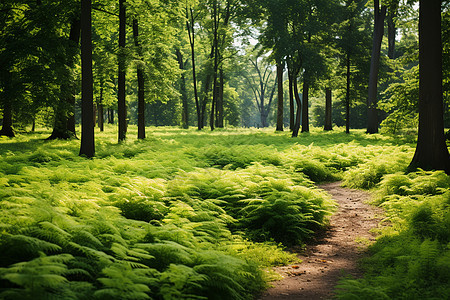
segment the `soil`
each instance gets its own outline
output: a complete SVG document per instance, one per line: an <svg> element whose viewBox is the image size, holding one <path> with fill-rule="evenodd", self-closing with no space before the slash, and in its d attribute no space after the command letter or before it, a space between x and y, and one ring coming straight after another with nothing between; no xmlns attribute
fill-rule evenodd
<svg viewBox="0 0 450 300"><path fill-rule="evenodd" d="M366 204L370 197L368 192L340 187L340 182L322 184L318 187L327 191L335 200L338 204L338 210L331 218L329 227L323 232L318 234L312 242L307 245L305 249L289 249L298 254L299 262L288 266L276 267L275 271L281 275L283 279L272 283L273 287L264 292L260 300L282 299L328 299L333 298L333 292L339 280L344 276L360 277L362 273L358 266L358 261L366 254L367 246L374 241L376 234L370 230L377 227L383 212L379 208Z"/></svg>

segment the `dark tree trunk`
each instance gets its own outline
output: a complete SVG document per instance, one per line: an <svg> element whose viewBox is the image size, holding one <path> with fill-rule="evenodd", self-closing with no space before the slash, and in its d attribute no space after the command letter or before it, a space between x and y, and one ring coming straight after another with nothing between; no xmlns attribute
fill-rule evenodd
<svg viewBox="0 0 450 300"><path fill-rule="evenodd" d="M126 0L119 0L119 44L118 67L118 132L118 138L119 142L126 139L127 127L127 118L126 95L125 87L126 73L125 51L126 31L126 9L124 4Z"/></svg>
<svg viewBox="0 0 450 300"><path fill-rule="evenodd" d="M103 85L103 81L101 81L100 84L100 94L98 106L98 125L100 129L101 132L105 131L104 130L104 115L103 96L104 89Z"/></svg>
<svg viewBox="0 0 450 300"><path fill-rule="evenodd" d="M138 94L138 139L145 139L146 136L145 131L145 82L144 71L141 63L139 63L137 67ZM135 46L136 46L139 58L142 59L142 50L139 41L139 28L137 19L133 19L133 35Z"/></svg>
<svg viewBox="0 0 450 300"><path fill-rule="evenodd" d="M351 80L350 58L349 54L347 54L346 63L346 69L347 67L346 74L346 98L345 102L346 110L346 133L349 134L350 132L350 78Z"/></svg>
<svg viewBox="0 0 450 300"><path fill-rule="evenodd" d="M176 48L176 54L179 65L180 70L182 70L181 76L180 79L180 89L182 104L182 127L186 130L189 126L189 122L188 105L188 101L186 87L186 81L184 73L185 68L183 56L180 50Z"/></svg>
<svg viewBox="0 0 450 300"><path fill-rule="evenodd" d="M213 17L214 23L213 42L214 54L213 77L213 97L211 107L210 122L210 126L211 130L214 130L215 114L215 107L217 102L218 90L217 84L218 60L218 18L217 5L217 1L218 0L214 1Z"/></svg>
<svg viewBox="0 0 450 300"><path fill-rule="evenodd" d="M0 131L0 136L16 137L13 128L12 107L11 103L7 100L4 104L2 128Z"/></svg>
<svg viewBox="0 0 450 300"><path fill-rule="evenodd" d="M108 124L114 124L114 109L110 108L108 108Z"/></svg>
<svg viewBox="0 0 450 300"><path fill-rule="evenodd" d="M302 102L299 95L298 91L298 87L297 76L295 75L294 74L292 83L293 87L293 92L296 102L296 116L295 121L292 132L292 137L297 137L300 129L300 125L302 113Z"/></svg>
<svg viewBox="0 0 450 300"><path fill-rule="evenodd" d="M412 170L418 168L429 170L435 169L440 170L445 170L446 174L450 174L450 158L444 135L443 107L442 78L442 51L441 28L441 0L420 0L419 5L419 115L419 124L418 139L415 154L409 167Z"/></svg>
<svg viewBox="0 0 450 300"><path fill-rule="evenodd" d="M55 106L55 117L53 129L51 136L47 138L48 140L59 139L67 139L76 138L75 123L75 97L73 89L73 83L71 82L63 85L64 90L70 91L70 95ZM73 67L73 58L76 54L75 49L78 49L80 35L81 23L79 18L72 19L69 38L73 53L68 54L67 66Z"/></svg>
<svg viewBox="0 0 450 300"><path fill-rule="evenodd" d="M324 130L327 131L332 130L332 90L329 88L327 88L326 90L326 94L325 113L325 123Z"/></svg>
<svg viewBox="0 0 450 300"><path fill-rule="evenodd" d="M283 71L284 67L283 63L281 61L277 62L277 88L278 94L277 92L278 99L277 104L277 120L276 131L283 131L283 108L284 104L283 97Z"/></svg>
<svg viewBox="0 0 450 300"><path fill-rule="evenodd" d="M292 73L288 70L289 90L289 105L290 111L289 109L290 121L290 130L293 131L295 127L294 107L294 90L293 92L294 86L294 81Z"/></svg>
<svg viewBox="0 0 450 300"><path fill-rule="evenodd" d="M302 128L301 132L309 132L309 102L308 98L309 96L309 84L304 79L303 87L302 96L303 94L302 105Z"/></svg>
<svg viewBox="0 0 450 300"><path fill-rule="evenodd" d="M70 110L67 122L67 130L72 133L72 137L76 137L76 131L75 126L76 128L75 113L75 96L73 93L67 100L70 106ZM80 37L81 26L81 22L79 18L75 18L72 23L69 38L70 41L74 42L77 47L78 48Z"/></svg>
<svg viewBox="0 0 450 300"><path fill-rule="evenodd" d="M389 11L388 15L387 15L388 35L388 56L391 60L395 58L395 44L396 32L396 28L394 18L396 17L396 13L394 12Z"/></svg>
<svg viewBox="0 0 450 300"><path fill-rule="evenodd" d="M384 32L384 21L386 14L386 6L379 7L379 0L374 0L374 11L375 19L374 23L373 44L371 59L369 78L368 91L368 120L367 133L372 134L378 132L378 121L377 98L377 88L379 68L380 60L381 48L381 44Z"/></svg>
<svg viewBox="0 0 450 300"><path fill-rule="evenodd" d="M91 159L95 154L94 121L93 100L93 85L92 62L92 45L91 22L91 0L81 0L81 45L82 91L82 122L80 156L85 156Z"/></svg>

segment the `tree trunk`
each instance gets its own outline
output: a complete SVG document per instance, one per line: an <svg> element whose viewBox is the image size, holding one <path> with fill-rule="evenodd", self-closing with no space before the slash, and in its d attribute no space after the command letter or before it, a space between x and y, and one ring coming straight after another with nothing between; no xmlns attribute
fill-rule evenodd
<svg viewBox="0 0 450 300"><path fill-rule="evenodd" d="M332 130L332 91L330 88L326 88L326 94L325 113L325 123L324 130L327 131Z"/></svg>
<svg viewBox="0 0 450 300"><path fill-rule="evenodd" d="M186 5L186 24L188 31L191 53L192 71L193 79L194 95L196 108L197 118L197 123L198 130L201 130L203 126L202 125L201 107L200 106L197 87L196 71L195 56L195 39L193 9L188 10Z"/></svg>
<svg viewBox="0 0 450 300"><path fill-rule="evenodd" d="M75 110L75 95L73 94L69 97L68 97L67 101L70 105L70 111L68 116L67 125L67 130L72 133L72 136L76 138L76 131ZM80 37L81 26L81 22L79 18L77 18L73 20L69 37L69 40L76 43L77 48L78 48Z"/></svg>
<svg viewBox="0 0 450 300"><path fill-rule="evenodd" d="M223 128L224 126L224 106L223 108L224 100L224 76L222 67L220 67L219 70L219 84L218 88L217 109L217 127L219 128Z"/></svg>
<svg viewBox="0 0 450 300"><path fill-rule="evenodd" d="M186 87L186 81L184 73L185 68L183 56L180 50L176 48L176 54L179 65L180 70L182 70L181 76L180 79L180 89L182 104L182 127L185 129L189 128L189 122L188 105L188 101Z"/></svg>
<svg viewBox="0 0 450 300"><path fill-rule="evenodd" d="M114 124L114 109L110 108L108 108L108 124Z"/></svg>
<svg viewBox="0 0 450 300"><path fill-rule="evenodd" d="M303 85L303 89L302 96L303 94L302 105L302 128L301 132L309 132L309 102L308 98L309 96L309 85L305 79Z"/></svg>
<svg viewBox="0 0 450 300"><path fill-rule="evenodd" d="M289 90L289 105L290 111L289 109L290 121L290 130L293 131L295 127L294 108L294 90L293 92L294 86L294 81L292 73L288 70Z"/></svg>
<svg viewBox="0 0 450 300"><path fill-rule="evenodd" d="M440 170L445 170L446 174L450 174L450 158L444 135L443 107L442 78L442 51L441 28L441 0L420 0L419 5L419 115L419 124L418 139L415 154L409 167L412 170L418 168L429 170L435 169Z"/></svg>
<svg viewBox="0 0 450 300"><path fill-rule="evenodd" d="M2 128L0 131L0 136L16 137L13 128L12 109L12 105L7 99L5 103L4 103Z"/></svg>
<svg viewBox="0 0 450 300"><path fill-rule="evenodd" d="M118 67L118 132L118 138L119 142L120 142L126 139L127 125L127 115L125 83L126 77L125 47L126 37L126 9L124 4L126 0L119 0L119 44Z"/></svg>
<svg viewBox="0 0 450 300"><path fill-rule="evenodd" d="M144 71L141 63L139 63L137 67L138 94L138 139L145 139L146 136L145 131L145 82ZM133 35L135 46L137 50L139 58L142 59L142 50L139 41L139 28L137 19L133 19Z"/></svg>
<svg viewBox="0 0 450 300"><path fill-rule="evenodd" d="M379 0L374 0L374 10L375 19L374 23L373 44L371 59L369 78L368 91L368 120L367 133L372 134L378 132L378 121L377 98L377 88L379 68L380 60L381 48L381 44L384 32L384 21L386 14L386 6L382 5L380 10L379 4Z"/></svg>
<svg viewBox="0 0 450 300"><path fill-rule="evenodd" d="M60 139L67 139L76 138L75 123L75 97L73 89L74 84L71 82L63 85L63 89L69 91L71 95L57 103L54 111L55 115L53 130L51 136L47 138L47 140ZM78 49L80 34L81 23L79 18L74 18L71 23L69 39L72 49ZM72 53L68 54L67 63L66 61L68 67L73 67L73 58L76 54L76 50Z"/></svg>
<svg viewBox="0 0 450 300"><path fill-rule="evenodd" d="M284 67L283 63L281 61L277 62L277 88L278 94L277 92L278 97L277 106L277 120L276 131L283 131L283 107L284 103L283 98L283 71Z"/></svg>
<svg viewBox="0 0 450 300"><path fill-rule="evenodd" d="M93 84L92 61L92 45L91 22L91 0L81 0L81 45L82 91L82 120L81 143L79 155L91 158L95 155L94 118L93 103Z"/></svg>
<svg viewBox="0 0 450 300"><path fill-rule="evenodd" d="M350 60L350 56L351 55L347 54L346 63L347 70L346 71L346 98L345 102L346 108L346 133L349 134L350 132L350 81L351 77Z"/></svg>
<svg viewBox="0 0 450 300"><path fill-rule="evenodd" d="M396 28L394 19L396 16L396 12L393 12L389 11L387 16L388 32L388 57L391 59L395 59L395 48Z"/></svg>
<svg viewBox="0 0 450 300"><path fill-rule="evenodd" d="M211 106L210 123L211 130L214 130L215 114L215 107L217 102L218 90L217 86L218 58L218 19L217 4L217 0L215 0L214 3L213 14L214 14L213 18L214 22L213 43L214 53L213 78L213 97Z"/></svg>
<svg viewBox="0 0 450 300"><path fill-rule="evenodd" d="M302 102L299 95L298 90L297 76L295 75L294 74L292 83L293 87L293 96L295 97L296 103L296 116L294 126L293 125L292 137L297 137L299 132L301 119L302 113Z"/></svg>

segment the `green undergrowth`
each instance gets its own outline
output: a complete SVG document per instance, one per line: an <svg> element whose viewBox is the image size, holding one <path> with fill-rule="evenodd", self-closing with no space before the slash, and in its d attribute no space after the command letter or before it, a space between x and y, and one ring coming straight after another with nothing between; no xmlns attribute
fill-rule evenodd
<svg viewBox="0 0 450 300"><path fill-rule="evenodd" d="M363 261L363 265L366 271L364 278L359 280L349 279L340 281L338 299L448 299L450 291L450 177L441 171L433 172L418 171L410 174L398 173L386 175L377 186L376 192L375 203L384 208L386 213L385 224L377 241L370 249L371 256Z"/></svg>
<svg viewBox="0 0 450 300"><path fill-rule="evenodd" d="M78 156L79 140L65 141L44 141L50 132L44 130L33 134L23 134L14 139L0 138L0 299L251 299L265 287L272 274L265 272L272 266L290 263L296 258L283 249L287 246L303 244L319 229L326 225L335 205L328 195L315 187L315 183L338 180L359 169L375 158L389 156L394 165L403 165L403 159L393 153L410 153L410 148L398 148L394 139L379 135L367 136L360 132L346 135L341 132L323 132L316 129L295 139L290 138L289 132L277 133L268 130L234 129L209 132L165 127L148 129L148 138L142 141L135 140L136 127L130 126L128 141L117 144L116 129L107 125L105 133L96 133L96 158L89 160ZM386 167L382 173L392 170Z"/></svg>

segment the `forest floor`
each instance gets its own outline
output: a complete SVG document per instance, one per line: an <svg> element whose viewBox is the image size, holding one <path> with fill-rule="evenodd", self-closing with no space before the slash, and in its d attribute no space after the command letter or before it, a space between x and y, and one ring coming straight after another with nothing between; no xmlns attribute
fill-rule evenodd
<svg viewBox="0 0 450 300"><path fill-rule="evenodd" d="M341 187L339 182L334 182L318 186L327 191L335 200L338 204L338 210L331 218L330 224L326 231L318 234L313 241L309 243L305 249L289 249L298 254L301 263L278 267L274 270L284 278L271 284L274 286L270 288L262 295L261 300L282 299L329 299L333 297L334 290L340 278L347 276L360 277L362 273L358 266L358 262L366 253L368 245L374 242L376 235L370 230L377 227L383 213L381 209L364 203L370 199L370 193Z"/></svg>

